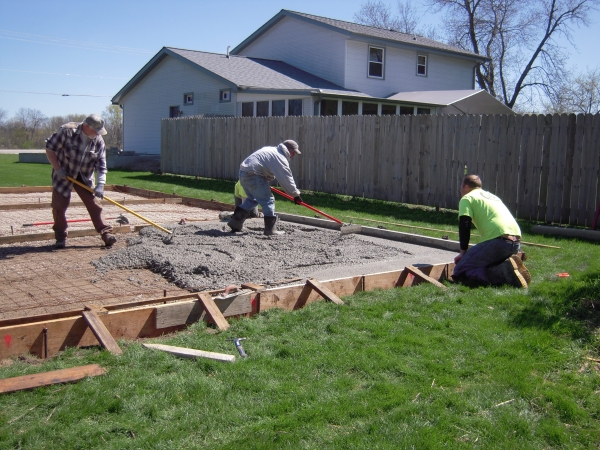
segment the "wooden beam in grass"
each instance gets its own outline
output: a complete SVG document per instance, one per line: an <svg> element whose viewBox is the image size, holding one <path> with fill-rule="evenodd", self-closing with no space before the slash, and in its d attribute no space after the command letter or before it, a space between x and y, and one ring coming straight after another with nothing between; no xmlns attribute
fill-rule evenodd
<svg viewBox="0 0 600 450"><path fill-rule="evenodd" d="M193 359L198 358L205 358L225 362L235 362L235 356L233 355L217 353L181 347L172 346L160 344L141 344L147 348L154 349L166 352L180 357Z"/></svg>
<svg viewBox="0 0 600 450"><path fill-rule="evenodd" d="M214 322L220 330L227 330L230 326L229 324L215 303L210 294L206 293L201 293L197 295L199 300L202 304L207 314Z"/></svg>
<svg viewBox="0 0 600 450"><path fill-rule="evenodd" d="M407 265L406 270L416 276L442 289L443 290L447 290L446 286L445 286L441 283L433 278L427 275L417 268L413 266L408 266Z"/></svg>
<svg viewBox="0 0 600 450"><path fill-rule="evenodd" d="M107 349L111 353L115 355L121 355L122 351L115 340L106 327L94 309L87 309L82 312L82 315L95 336L103 347Z"/></svg>
<svg viewBox="0 0 600 450"><path fill-rule="evenodd" d="M82 366L29 375L8 378L0 380L0 393L5 393L28 389L55 384L77 381L89 376L97 376L105 374L106 370L97 364Z"/></svg>
<svg viewBox="0 0 600 450"><path fill-rule="evenodd" d="M323 285L317 280L313 278L307 280L307 284L308 284L322 296L327 300L339 305L344 305L345 303L335 294L329 289Z"/></svg>

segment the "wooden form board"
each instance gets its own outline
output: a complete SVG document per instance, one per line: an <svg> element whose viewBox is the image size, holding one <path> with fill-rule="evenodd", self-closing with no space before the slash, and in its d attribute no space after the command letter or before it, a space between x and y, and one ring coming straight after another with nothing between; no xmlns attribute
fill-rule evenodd
<svg viewBox="0 0 600 450"><path fill-rule="evenodd" d="M0 380L0 393L5 393L28 389L60 383L77 381L89 376L96 376L105 374L106 370L97 364L82 366L29 375L8 378Z"/></svg>
<svg viewBox="0 0 600 450"><path fill-rule="evenodd" d="M99 345L98 340L83 317L81 311L77 311L73 316L31 322L36 318L30 318L24 323L12 321L13 325L0 326L0 359L30 353L39 357L52 356L69 347L79 347ZM162 315L170 308L182 308L178 303L174 302L161 305L151 304L125 309L111 310L107 306L108 313L97 316L114 339L132 339L148 337L155 337L185 328L187 324L185 318L177 323L173 321L169 324L163 321L162 328L157 328L157 311L161 310ZM235 299L215 300L217 307L223 316L229 317L239 315L243 311L253 311L256 293L243 295L237 303ZM183 297L187 299L198 294L191 294ZM44 342L44 328L46 328L46 342ZM121 304L122 309L127 304ZM185 316L180 313L179 317Z"/></svg>
<svg viewBox="0 0 600 450"><path fill-rule="evenodd" d="M28 353L41 357L45 355L51 356L68 347L78 347L98 345L98 341L82 316L80 310L71 316L52 319L48 318L34 322L35 318L29 318L25 321L0 321L0 359ZM131 339L153 337L183 329L195 307L191 297L198 294L189 294L178 297L187 303L184 307L176 302L157 304L162 299L157 299L132 303L128 309L126 304L121 304L117 307L105 306L108 313L97 316L114 339ZM303 284L256 291L250 294L240 294L240 299L212 299L224 318L242 314L253 314L266 309L277 308L292 310L323 298L313 287ZM411 276L408 269L325 281L319 283L340 298L362 291L408 286L422 282L421 277ZM451 263L417 267L426 275L438 281L449 278L455 264ZM157 321L157 314L164 315ZM175 308L180 311L175 315ZM165 328L158 328L158 323ZM172 317L180 317L176 321ZM167 312L170 307L173 311Z"/></svg>
<svg viewBox="0 0 600 450"><path fill-rule="evenodd" d="M182 198L164 198L162 199L157 199L131 200L123 199L118 202L122 205L134 205L157 204L182 204ZM51 208L51 203L47 202L43 203L32 203L20 204L0 205L0 210L11 210L34 209L47 209ZM70 203L69 207L76 207L85 206L84 202L77 201Z"/></svg>
<svg viewBox="0 0 600 450"><path fill-rule="evenodd" d="M0 244L10 244L22 242L28 242L46 240L54 240L55 236L54 232L49 232L45 233L39 233L3 236L0 237ZM73 229L68 232L69 237L99 236L98 232L94 229ZM127 224L123 226L113 227L112 232L113 234L122 233L127 233L132 232L133 228Z"/></svg>
<svg viewBox="0 0 600 450"><path fill-rule="evenodd" d="M188 325L201 320L205 310L201 302L197 298L187 301L155 306L156 312L156 329L167 328L183 324ZM224 317L230 317L253 313L253 301L257 295L253 293L248 293L235 296L229 296L223 299L215 298L214 302Z"/></svg>

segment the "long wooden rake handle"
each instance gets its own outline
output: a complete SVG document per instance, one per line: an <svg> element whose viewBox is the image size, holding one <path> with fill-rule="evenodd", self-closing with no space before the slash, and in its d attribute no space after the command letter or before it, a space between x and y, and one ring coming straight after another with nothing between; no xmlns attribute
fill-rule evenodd
<svg viewBox="0 0 600 450"><path fill-rule="evenodd" d="M162 227L128 208L122 205L106 196L105 195L103 199L117 206L150 224L151 225L169 234L173 233L167 229ZM67 176L67 179L72 182L94 194L94 190L90 188L86 185L76 180L69 176Z"/></svg>
<svg viewBox="0 0 600 450"><path fill-rule="evenodd" d="M299 204L331 220L341 225L343 225L341 221L315 208L303 202L300 202ZM293 197L275 188L271 187L271 190L276 193L288 199L289 200L294 201Z"/></svg>

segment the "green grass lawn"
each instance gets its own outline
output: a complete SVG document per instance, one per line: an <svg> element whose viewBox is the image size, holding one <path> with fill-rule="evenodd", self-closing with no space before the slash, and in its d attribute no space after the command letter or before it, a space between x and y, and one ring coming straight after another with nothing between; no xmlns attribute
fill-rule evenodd
<svg viewBox="0 0 600 450"><path fill-rule="evenodd" d="M119 342L125 353L118 358L98 348L69 349L46 363L17 358L0 363L0 378L9 377L99 362L109 373L72 384L0 395L0 448L5 449L193 449L200 448L223 449L398 449L478 448L487 449L598 449L600 444L600 364L593 359L600 360L600 247L597 243L529 234L531 223L521 222L525 241L562 247L558 249L524 246L534 281L527 291L510 288L468 288L449 284L446 293L425 283L409 289L367 292L344 298L346 305L318 302L294 312L270 310L249 319L232 320L230 330L220 333L199 322L183 332L151 341L192 348L238 355L230 337L247 337L243 344L249 356L232 364L186 360L143 348L139 342ZM304 201L345 221L345 215L447 230L457 230L456 212L315 193L302 194ZM122 184L232 203L233 182L145 173L110 171L108 184ZM0 185L49 185L49 166L17 163L14 156L0 156ZM282 199L276 209L296 213L313 214ZM441 233L387 226L386 228L437 236ZM570 278L557 278L558 272L569 272Z"/></svg>

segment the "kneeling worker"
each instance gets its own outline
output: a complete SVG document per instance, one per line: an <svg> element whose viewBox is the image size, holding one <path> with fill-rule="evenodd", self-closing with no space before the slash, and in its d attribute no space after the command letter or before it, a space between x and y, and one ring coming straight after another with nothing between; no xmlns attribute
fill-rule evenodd
<svg viewBox="0 0 600 450"><path fill-rule="evenodd" d="M266 146L254 152L243 161L240 166L239 180L246 194L246 198L241 205L236 207L232 219L227 223L233 232L242 230L244 222L254 208L260 203L264 216L265 226L264 235L279 235L285 232L276 230L276 218L274 206L275 201L268 183L276 179L289 195L293 196L295 204L302 202L299 191L295 184L289 164L290 160L301 153L296 142L292 140L287 140L275 147Z"/></svg>
<svg viewBox="0 0 600 450"><path fill-rule="evenodd" d="M521 247L521 231L516 221L507 208L498 197L482 189L481 179L476 175L468 175L463 180L461 186L461 199L459 203L459 231L460 253L455 259L456 264L453 275L454 280L460 282L475 282L476 284L498 286L506 284L513 286L526 288L531 279L530 275L517 254ZM481 234L482 242L469 249L471 222L475 225Z"/></svg>

